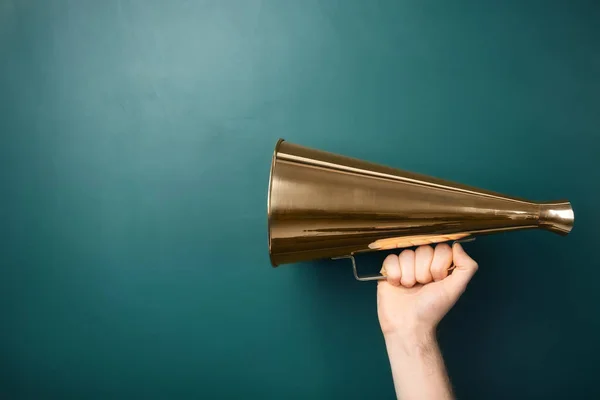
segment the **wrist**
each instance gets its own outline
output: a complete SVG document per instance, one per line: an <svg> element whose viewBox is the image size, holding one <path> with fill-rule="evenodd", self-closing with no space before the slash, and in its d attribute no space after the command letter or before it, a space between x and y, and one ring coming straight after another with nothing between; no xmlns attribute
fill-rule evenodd
<svg viewBox="0 0 600 400"><path fill-rule="evenodd" d="M417 329L385 335L385 341L386 345L398 398L441 399L448 400L452 399L451 389L435 334L435 329Z"/></svg>
<svg viewBox="0 0 600 400"><path fill-rule="evenodd" d="M387 345L397 348L401 348L408 353L413 353L416 351L427 351L427 349L437 348L437 341L435 333L435 328L417 327L413 327L411 328L384 333L384 338Z"/></svg>

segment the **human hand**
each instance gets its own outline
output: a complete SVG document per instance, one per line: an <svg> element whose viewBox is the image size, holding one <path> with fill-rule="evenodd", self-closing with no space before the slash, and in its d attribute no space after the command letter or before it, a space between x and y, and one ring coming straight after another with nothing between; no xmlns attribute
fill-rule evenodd
<svg viewBox="0 0 600 400"><path fill-rule="evenodd" d="M452 248L448 244L442 243L433 248L429 246L421 246L414 250L404 250L399 255L391 254L384 260L382 270L388 279L378 281L377 296L378 316L382 331L386 338L392 336L410 337L426 335L432 335L437 325L457 301L478 268L478 264L467 254L459 243L455 243ZM454 261L455 268L449 274L449 269Z"/></svg>

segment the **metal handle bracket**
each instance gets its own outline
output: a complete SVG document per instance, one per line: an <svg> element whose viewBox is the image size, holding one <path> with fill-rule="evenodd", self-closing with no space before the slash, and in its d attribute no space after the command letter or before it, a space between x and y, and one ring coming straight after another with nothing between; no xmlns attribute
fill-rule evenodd
<svg viewBox="0 0 600 400"><path fill-rule="evenodd" d="M332 260L347 259L351 260L353 270L353 274L356 280L364 282L369 281L384 280L388 278L380 274L373 275L359 276L354 255L350 254L350 255L341 256L332 258ZM476 237L465 237L467 238L460 239L453 241L453 245L456 243L463 243L475 241ZM455 266L456 265L452 264L448 271L454 270Z"/></svg>
<svg viewBox="0 0 600 400"><path fill-rule="evenodd" d="M336 257L332 259L334 260L343 259L347 258L351 260L352 264L353 272L355 279L359 281L368 281L381 280L386 279L386 277L380 274L375 275L359 276L357 270L355 259L353 255L348 255L346 256Z"/></svg>

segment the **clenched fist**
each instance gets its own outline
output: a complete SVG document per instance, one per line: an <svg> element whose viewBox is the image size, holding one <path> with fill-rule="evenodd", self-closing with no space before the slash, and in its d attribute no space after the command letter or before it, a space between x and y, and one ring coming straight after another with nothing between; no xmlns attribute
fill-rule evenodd
<svg viewBox="0 0 600 400"><path fill-rule="evenodd" d="M432 334L439 322L456 302L477 270L479 265L467 254L458 242L451 247L443 242L434 248L430 246L421 246L414 250L404 250L398 255L390 255L384 260L382 270L387 279L379 281L377 291L378 317L384 336L398 335L403 336L426 335Z"/></svg>

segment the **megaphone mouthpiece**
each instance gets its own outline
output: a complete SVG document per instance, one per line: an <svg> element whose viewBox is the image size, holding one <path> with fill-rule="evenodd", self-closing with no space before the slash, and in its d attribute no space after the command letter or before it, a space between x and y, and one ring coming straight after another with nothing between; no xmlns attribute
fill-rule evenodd
<svg viewBox="0 0 600 400"><path fill-rule="evenodd" d="M540 209L539 224L541 228L564 236L571 232L574 224L574 212L571 203L567 201L563 201L559 202L545 202L540 204Z"/></svg>

